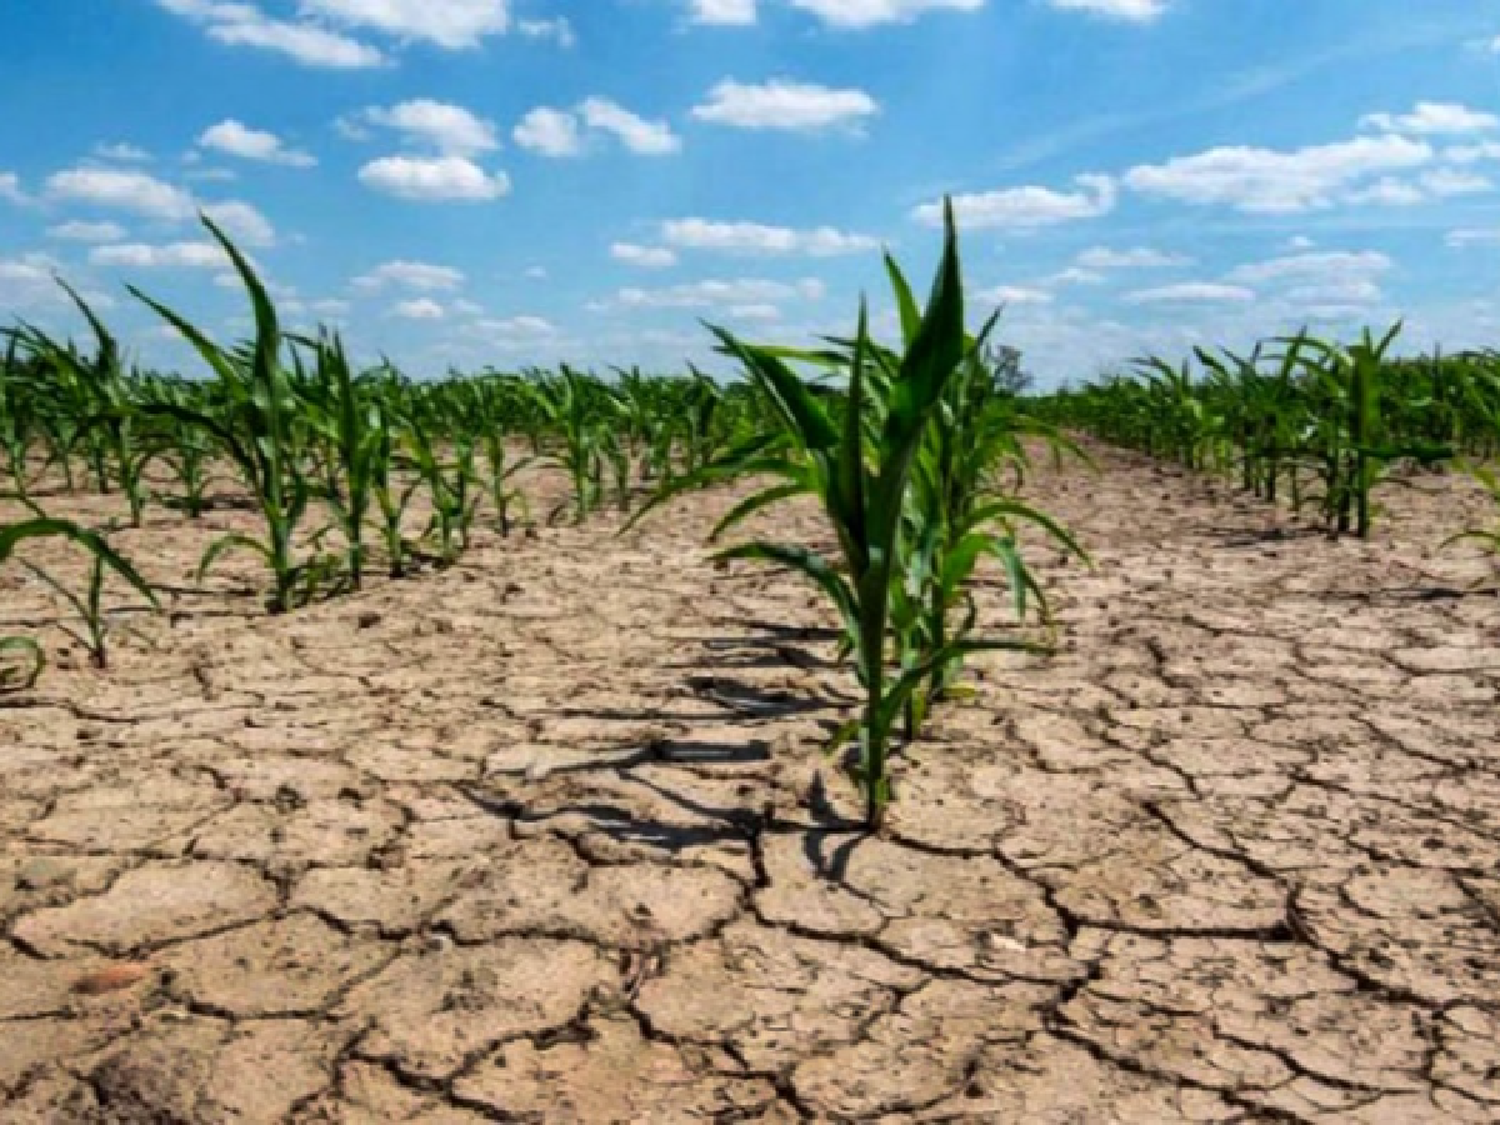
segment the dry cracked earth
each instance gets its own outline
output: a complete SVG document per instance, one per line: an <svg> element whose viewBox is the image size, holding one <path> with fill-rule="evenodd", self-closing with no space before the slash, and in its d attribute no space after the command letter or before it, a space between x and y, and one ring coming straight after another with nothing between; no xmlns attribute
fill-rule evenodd
<svg viewBox="0 0 1500 1125"><path fill-rule="evenodd" d="M816 749L853 698L819 602L792 577L707 562L701 538L729 497L702 495L619 537L616 518L483 543L459 565L271 619L258 611L248 568L193 590L189 576L209 536L248 517L219 512L200 528L161 511L118 543L172 592L168 615L130 615L108 672L86 668L53 623L58 608L18 572L2 574L5 626L39 630L55 659L36 690L0 699L0 1121L21 1122L579 1122L1391 1123L1500 1122L1500 598L1469 589L1491 564L1436 543L1483 509L1457 481L1431 476L1390 495L1391 518L1373 543L1330 543L1269 508L1121 454L1099 451L1101 476L1073 468L1034 481L1030 496L1071 523L1094 554L1092 571L1035 548L1061 623L1053 656L977 658L974 700L947 707L900 767L899 800L883 837L853 831L854 793ZM779 537L818 536L813 512L794 508L763 525ZM1005 618L998 587L984 592L989 619ZM70 500L72 514L99 518L98 502Z"/></svg>

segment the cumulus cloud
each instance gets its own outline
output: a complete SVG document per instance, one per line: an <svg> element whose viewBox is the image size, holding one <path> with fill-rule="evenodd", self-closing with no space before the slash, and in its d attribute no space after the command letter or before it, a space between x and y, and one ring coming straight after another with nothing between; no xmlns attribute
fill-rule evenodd
<svg viewBox="0 0 1500 1125"><path fill-rule="evenodd" d="M939 11L976 12L984 6L986 0L789 0L792 6L810 13L833 26L852 28L864 28L880 24L909 22L926 14Z"/></svg>
<svg viewBox="0 0 1500 1125"><path fill-rule="evenodd" d="M670 219L662 224L662 237L668 244L679 248L712 251L743 255L801 255L825 257L870 251L879 246L873 237L846 232L830 226L801 229L741 221L719 221L700 218Z"/></svg>
<svg viewBox="0 0 1500 1125"><path fill-rule="evenodd" d="M214 0L157 0L158 6L201 25L211 39L224 45L248 47L280 53L305 66L332 69L362 69L385 65L389 61L383 51L371 45L315 24L272 18L251 3Z"/></svg>
<svg viewBox="0 0 1500 1125"><path fill-rule="evenodd" d="M1168 253L1150 248L1138 248L1119 250L1103 247L1095 247L1081 252L1075 259L1075 265L1083 270L1100 271L1165 268L1191 264L1192 259L1182 255Z"/></svg>
<svg viewBox="0 0 1500 1125"><path fill-rule="evenodd" d="M569 20L565 16L546 19L535 18L519 20L516 28L522 36L532 39L555 42L560 48L569 49L576 45L576 35Z"/></svg>
<svg viewBox="0 0 1500 1125"><path fill-rule="evenodd" d="M826 286L818 279L809 278L793 283L760 279L708 280L654 289L627 288L617 291L616 302L621 306L632 308L682 309L768 304L790 300L819 300L826 294Z"/></svg>
<svg viewBox="0 0 1500 1125"><path fill-rule="evenodd" d="M127 143L105 143L94 146L94 155L100 159L128 163L139 163L150 162L152 158L151 154L138 146Z"/></svg>
<svg viewBox="0 0 1500 1125"><path fill-rule="evenodd" d="M1242 265L1231 271L1227 278L1233 282L1256 284L1293 281L1305 284L1339 282L1382 275L1394 268L1394 261L1386 254L1376 251L1307 251Z"/></svg>
<svg viewBox="0 0 1500 1125"><path fill-rule="evenodd" d="M52 174L46 182L47 194L54 199L125 211L160 219L179 220L192 218L197 206L190 193L140 171L114 168L82 167Z"/></svg>
<svg viewBox="0 0 1500 1125"><path fill-rule="evenodd" d="M1215 148L1195 155L1175 158L1159 165L1142 165L1132 168L1123 178L1127 186L1141 194L1194 204L1223 204L1248 213L1286 214L1330 207L1378 181L1383 175L1420 168L1434 160L1435 153L1429 143L1394 134L1385 134L1287 151L1241 146Z"/></svg>
<svg viewBox="0 0 1500 1125"><path fill-rule="evenodd" d="M757 0L689 0L690 20L698 24L720 26L747 26L757 23Z"/></svg>
<svg viewBox="0 0 1500 1125"><path fill-rule="evenodd" d="M971 229L1004 228L1023 230L1100 217L1114 210L1118 196L1117 186L1109 176L1083 175L1075 179L1077 191L1061 191L1039 186L1027 186L954 196L952 200L956 218L964 227ZM915 219L930 226L942 223L943 205L935 201L916 207L912 213Z"/></svg>
<svg viewBox="0 0 1500 1125"><path fill-rule="evenodd" d="M15 173L3 172L0 176L0 199L18 205L29 203L30 199L22 189L19 176Z"/></svg>
<svg viewBox="0 0 1500 1125"><path fill-rule="evenodd" d="M420 320L432 320L443 319L446 315L446 310L437 302L429 298L415 298L396 303L391 310L392 314L403 319Z"/></svg>
<svg viewBox="0 0 1500 1125"><path fill-rule="evenodd" d="M1170 0L1048 0L1049 5L1057 10L1082 12L1093 15L1130 22L1147 23L1154 21L1166 13Z"/></svg>
<svg viewBox="0 0 1500 1125"><path fill-rule="evenodd" d="M250 160L302 168L316 166L317 160L309 153L289 148L274 133L252 129L232 117L214 125L203 132L198 139L199 146Z"/></svg>
<svg viewBox="0 0 1500 1125"><path fill-rule="evenodd" d="M1032 305L1047 305L1053 303L1055 296L1045 290L1034 287L1003 285L975 292L974 298L980 305L1007 306Z"/></svg>
<svg viewBox="0 0 1500 1125"><path fill-rule="evenodd" d="M204 205L202 211L236 241L250 246L269 247L275 243L276 236L274 228L268 219L250 204L240 201L229 201Z"/></svg>
<svg viewBox="0 0 1500 1125"><path fill-rule="evenodd" d="M494 150L499 147L493 124L461 106L428 99L415 99L386 108L374 107L366 110L364 117L368 122L397 131L410 144L430 147L444 155L467 157Z"/></svg>
<svg viewBox="0 0 1500 1125"><path fill-rule="evenodd" d="M628 150L639 155L656 156L667 155L680 151L682 142L666 121L648 119L605 97L589 97L570 110L544 106L534 108L525 115L512 132L513 139L522 147L545 156L556 157L576 156L584 151L586 135L611 135Z"/></svg>
<svg viewBox="0 0 1500 1125"><path fill-rule="evenodd" d="M94 243L118 242L124 239L128 232L121 224L107 221L94 222L80 221L70 221L47 228L51 237L67 241Z"/></svg>
<svg viewBox="0 0 1500 1125"><path fill-rule="evenodd" d="M185 268L190 269L222 269L230 260L218 244L207 241L184 241L169 244L157 245L141 243L126 243L96 247L89 255L90 262L95 265L139 269Z"/></svg>
<svg viewBox="0 0 1500 1125"><path fill-rule="evenodd" d="M666 268L677 264L677 256L672 250L660 247L648 247L630 243L616 242L610 248L611 257L619 261L645 268Z"/></svg>
<svg viewBox="0 0 1500 1125"><path fill-rule="evenodd" d="M741 129L817 132L839 127L855 128L878 113L880 107L873 97L863 90L851 88L840 89L779 79L753 85L726 78L711 89L706 100L690 111L697 120Z"/></svg>
<svg viewBox="0 0 1500 1125"><path fill-rule="evenodd" d="M1361 127L1382 131L1416 135L1462 135L1493 131L1500 127L1500 117L1488 112L1478 111L1456 103L1419 102L1411 113L1400 115L1385 113L1370 114L1361 119Z"/></svg>
<svg viewBox="0 0 1500 1125"><path fill-rule="evenodd" d="M372 30L403 40L419 41L450 50L478 47L485 37L504 33L510 25L509 0L300 0L301 11L321 16L353 28Z"/></svg>
<svg viewBox="0 0 1500 1125"><path fill-rule="evenodd" d="M383 263L368 273L355 278L353 283L357 287L370 290L378 290L388 287L401 287L424 292L457 290L466 281L464 273L457 269L425 262L406 260L394 260Z"/></svg>
<svg viewBox="0 0 1500 1125"><path fill-rule="evenodd" d="M1122 299L1131 304L1244 304L1256 300L1256 294L1254 290L1241 286L1203 282L1185 283L1137 290L1126 294Z"/></svg>
<svg viewBox="0 0 1500 1125"><path fill-rule="evenodd" d="M582 151L583 139L578 119L573 113L545 106L534 108L525 115L513 130L512 138L520 147L551 157L577 156Z"/></svg>
<svg viewBox="0 0 1500 1125"><path fill-rule="evenodd" d="M1450 247L1459 249L1477 246L1500 246L1500 228L1485 229L1481 228L1459 228L1449 232L1445 238L1446 244Z"/></svg>
<svg viewBox="0 0 1500 1125"><path fill-rule="evenodd" d="M631 151L643 155L664 155L680 150L681 142L664 121L646 119L605 98L589 97L579 107L579 112L587 128L612 134Z"/></svg>
<svg viewBox="0 0 1500 1125"><path fill-rule="evenodd" d="M502 198L510 192L510 178L503 172L489 173L470 160L459 156L425 157L389 156L366 163L358 172L359 181L370 189L407 200L425 202L485 202Z"/></svg>

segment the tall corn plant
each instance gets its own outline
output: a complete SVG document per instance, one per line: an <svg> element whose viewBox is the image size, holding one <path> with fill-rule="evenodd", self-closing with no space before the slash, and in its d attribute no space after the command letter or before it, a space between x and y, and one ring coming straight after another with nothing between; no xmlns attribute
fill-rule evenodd
<svg viewBox="0 0 1500 1125"><path fill-rule="evenodd" d="M144 409L196 427L210 435L241 476L259 511L265 528L261 537L231 533L212 542L199 563L200 581L225 552L245 549L264 559L274 582L267 606L272 613L286 612L310 595L308 580L318 571L298 562L293 540L311 499L311 486L297 454L295 429L299 415L298 401L282 360L283 340L275 308L253 268L222 230L205 215L201 221L229 256L252 302L256 334L248 349L226 350L213 342L186 319L132 286L129 291L182 334L217 376L224 398L222 409L214 413L173 403L155 403Z"/></svg>
<svg viewBox="0 0 1500 1125"><path fill-rule="evenodd" d="M771 408L775 430L747 441L662 492L639 515L674 494L717 481L748 475L768 475L776 481L737 505L715 528L716 537L767 506L796 495L813 494L839 544L839 560L832 560L803 545L756 541L721 550L716 558L760 560L790 569L817 585L839 614L864 698L855 726L860 747L856 776L863 791L866 827L878 831L892 796L889 761L895 727L909 698L937 669L965 653L982 649L1028 647L1015 640L980 640L963 628L923 659L907 667L892 667L892 617L898 594L913 472L925 434L937 415L947 388L977 344L965 335L963 292L956 230L950 207L946 208L944 249L927 307L910 323L905 351L882 362L871 342L863 308L849 355L847 392L841 403L821 393L787 364L788 350L747 344L720 327L713 329L724 353L735 358Z"/></svg>

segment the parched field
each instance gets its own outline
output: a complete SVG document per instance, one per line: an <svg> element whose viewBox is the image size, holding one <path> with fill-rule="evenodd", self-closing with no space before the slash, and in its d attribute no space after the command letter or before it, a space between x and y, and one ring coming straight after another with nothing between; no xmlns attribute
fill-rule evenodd
<svg viewBox="0 0 1500 1125"><path fill-rule="evenodd" d="M1500 597L1468 591L1490 564L1434 545L1483 510L1453 477L1427 476L1386 496L1394 511L1372 543L1330 542L1269 509L1127 456L1099 452L1104 473L1043 474L1031 493L1081 534L1097 569L1039 558L1061 622L1055 656L976 658L977 699L944 708L900 772L897 802L881 838L852 831L853 789L816 748L854 698L820 603L794 578L745 565L716 571L701 544L728 494L700 495L619 538L613 518L485 543L457 566L273 619L231 586L256 574L229 571L213 597L186 591L210 532L153 509L149 527L114 540L153 580L178 586L167 617L134 616L108 673L81 668L43 628L54 663L35 691L0 700L0 1120L10 1122L981 1122L1018 1123L1325 1122L1403 1125L1500 1121ZM53 604L16 569L0 575L6 628L34 626ZM811 509L774 517L793 540L817 529ZM57 512L97 520L104 510L73 499Z"/></svg>

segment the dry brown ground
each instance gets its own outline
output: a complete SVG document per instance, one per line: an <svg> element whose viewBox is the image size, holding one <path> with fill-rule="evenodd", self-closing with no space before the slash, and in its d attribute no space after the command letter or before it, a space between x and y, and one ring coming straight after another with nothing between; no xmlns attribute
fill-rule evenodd
<svg viewBox="0 0 1500 1125"><path fill-rule="evenodd" d="M1041 480L1033 497L1071 522L1096 555L1097 571L1046 562L1064 627L1055 658L977 660L978 700L945 710L905 773L887 837L868 840L841 827L851 793L813 749L853 686L830 657L823 610L795 579L747 567L715 572L700 544L723 495L698 497L622 540L612 520L484 545L456 567L271 620L246 596L180 594L171 617L142 618L105 675L63 657L32 694L0 700L0 1118L7 1122L1017 1122L1322 1122L1407 1124L1500 1121L1500 601L1463 591L1487 564L1430 548L1477 506L1453 481L1390 497L1396 516L1376 543L1326 543L1261 507L1112 453L1098 480L1074 470ZM119 541L155 579L184 585L208 532L163 514ZM35 622L50 606L14 572L1 575L6 620ZM807 510L775 517L776 532L796 537L816 526Z"/></svg>

